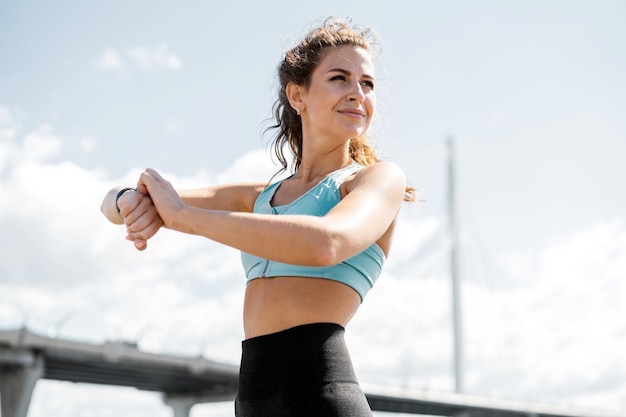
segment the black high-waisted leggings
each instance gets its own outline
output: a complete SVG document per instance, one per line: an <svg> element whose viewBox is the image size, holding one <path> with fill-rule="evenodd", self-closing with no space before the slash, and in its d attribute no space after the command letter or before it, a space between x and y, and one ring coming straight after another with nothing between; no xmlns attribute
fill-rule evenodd
<svg viewBox="0 0 626 417"><path fill-rule="evenodd" d="M344 339L344 329L341 325L326 323L317 323L299 326L272 334L246 339L242 344L243 349L240 372L239 389L235 403L235 416L240 417L372 417L368 403L357 381Z"/></svg>

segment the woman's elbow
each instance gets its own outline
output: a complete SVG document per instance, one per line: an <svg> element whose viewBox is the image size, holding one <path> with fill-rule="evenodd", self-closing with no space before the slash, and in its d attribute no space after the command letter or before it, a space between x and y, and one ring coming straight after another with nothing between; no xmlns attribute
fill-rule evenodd
<svg viewBox="0 0 626 417"><path fill-rule="evenodd" d="M309 254L311 258L311 262L312 266L317 266L321 267L332 266L338 264L347 258L344 253L345 245L341 243L339 239L334 239L330 238L323 241L312 246Z"/></svg>

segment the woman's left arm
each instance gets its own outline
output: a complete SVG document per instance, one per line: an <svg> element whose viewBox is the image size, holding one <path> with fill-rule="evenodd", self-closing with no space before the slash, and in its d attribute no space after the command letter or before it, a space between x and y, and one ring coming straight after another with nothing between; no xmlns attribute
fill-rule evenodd
<svg viewBox="0 0 626 417"><path fill-rule="evenodd" d="M381 237L393 222L403 201L405 186L405 176L395 164L383 162L362 169L347 185L347 195L323 217L304 215L288 215L282 216L202 209L185 205L169 182L163 179L156 171L149 169L142 173L139 184L145 185L166 227L186 233L204 236L213 240L260 257L286 263L314 266L333 265L359 253Z"/></svg>
<svg viewBox="0 0 626 417"><path fill-rule="evenodd" d="M404 199L406 187L406 179L402 170L396 165L390 162L380 162L374 165L366 167L359 171L353 180L346 182L347 194L338 205L333 208L326 216L327 220L331 222L336 231L335 238L333 242L332 257L339 262L360 252L379 239L395 221Z"/></svg>

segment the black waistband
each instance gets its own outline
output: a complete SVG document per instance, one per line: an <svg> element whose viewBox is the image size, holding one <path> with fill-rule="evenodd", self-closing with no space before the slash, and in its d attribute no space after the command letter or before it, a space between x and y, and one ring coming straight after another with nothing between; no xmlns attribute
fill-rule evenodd
<svg viewBox="0 0 626 417"><path fill-rule="evenodd" d="M243 341L242 345L246 345L269 343L279 343L284 340L291 340L294 336L303 337L320 337L329 336L338 332L341 333L345 332L344 326L334 323L310 323L296 326L277 332L250 338Z"/></svg>
<svg viewBox="0 0 626 417"><path fill-rule="evenodd" d="M279 332L247 339L242 342L242 355L241 372L245 373L249 372L256 373L262 363L262 373L271 373L278 377L287 367L299 368L306 372L315 371L315 364L329 362L350 361L349 355L344 339L345 330L341 325L330 323L315 323L297 326Z"/></svg>

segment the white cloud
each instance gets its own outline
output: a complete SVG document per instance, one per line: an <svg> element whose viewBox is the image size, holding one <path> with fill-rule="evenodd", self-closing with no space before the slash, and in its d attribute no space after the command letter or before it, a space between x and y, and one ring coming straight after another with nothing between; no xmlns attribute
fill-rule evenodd
<svg viewBox="0 0 626 417"><path fill-rule="evenodd" d="M132 70L148 71L163 68L174 70L178 70L184 67L180 58L166 43L162 43L156 46L140 46L129 48L124 54L113 48L108 47L104 49L96 59L96 66L103 70L111 70L115 71Z"/></svg>
<svg viewBox="0 0 626 417"><path fill-rule="evenodd" d="M616 374L623 376L626 366L621 359L621 354L626 348L626 323L619 319L626 314L622 301L626 295L626 230L623 219L613 221L601 222L562 238L532 256L507 256L505 270L514 271L518 279L526 278L526 282L515 288L495 292L487 286L467 285L465 294L468 353L470 373L478 385L495 395L506 396L508 392L515 392L527 399L560 400L595 407L623 408L626 404L617 395L610 404L606 402L605 393L615 389ZM487 369L489 362L498 364Z"/></svg>
<svg viewBox="0 0 626 417"><path fill-rule="evenodd" d="M62 143L60 139L52 134L52 126L44 125L37 131L26 135L23 142L22 152L22 156L26 161L39 162L45 161L58 154L62 147Z"/></svg>
<svg viewBox="0 0 626 417"><path fill-rule="evenodd" d="M264 179L269 178L278 171L278 167L271 162L267 151L260 149L245 154L236 160L233 165L217 176L217 183L223 183L236 182L257 181L261 178Z"/></svg>
<svg viewBox="0 0 626 417"><path fill-rule="evenodd" d="M111 48L105 48L96 60L96 64L98 68L105 70L122 70L126 65L125 61L121 56L115 49Z"/></svg>

